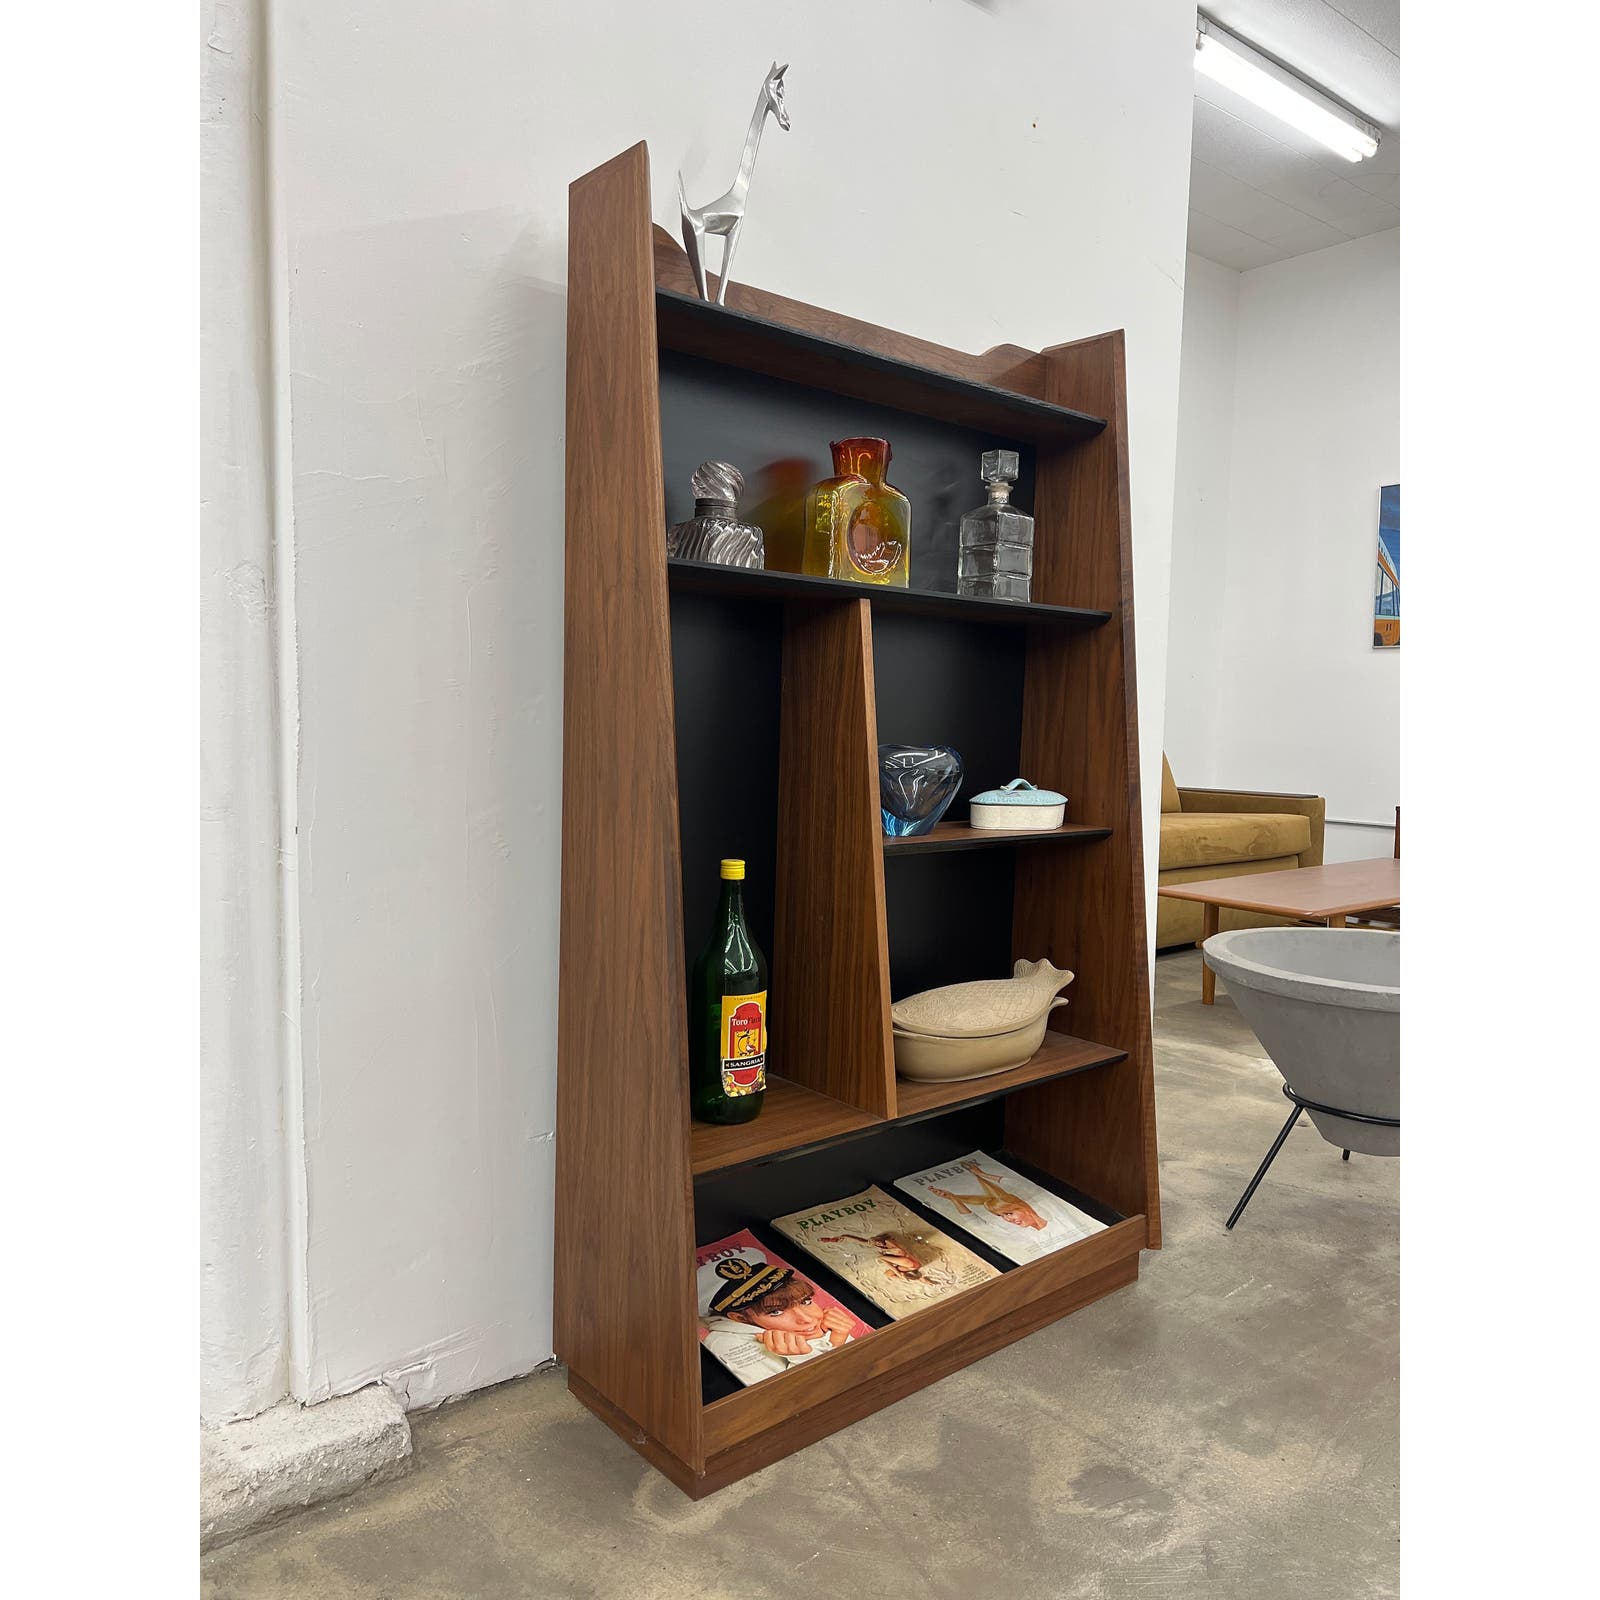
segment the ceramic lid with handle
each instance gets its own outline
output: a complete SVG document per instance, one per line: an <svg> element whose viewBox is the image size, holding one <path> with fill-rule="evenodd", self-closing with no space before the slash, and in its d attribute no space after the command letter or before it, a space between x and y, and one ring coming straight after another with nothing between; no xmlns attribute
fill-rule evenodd
<svg viewBox="0 0 1600 1600"><path fill-rule="evenodd" d="M988 790L971 797L971 804L988 805L1028 805L1032 806L1065 805L1068 798L1053 790L1038 788L1026 780L1019 778L1011 781L1002 788Z"/></svg>

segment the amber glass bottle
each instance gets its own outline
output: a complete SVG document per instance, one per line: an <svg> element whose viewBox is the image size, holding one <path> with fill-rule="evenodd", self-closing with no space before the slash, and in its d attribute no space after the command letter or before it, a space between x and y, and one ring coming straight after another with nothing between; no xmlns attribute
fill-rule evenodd
<svg viewBox="0 0 1600 1600"><path fill-rule="evenodd" d="M891 451L886 439L859 436L831 443L835 475L816 484L807 498L804 570L807 574L904 587L909 584L911 509L908 499L884 480Z"/></svg>
<svg viewBox="0 0 1600 1600"><path fill-rule="evenodd" d="M762 1109L766 1084L767 964L746 925L743 898L744 861L729 859L721 861L722 894L711 936L694 964L690 992L691 1108L693 1116L707 1122L729 1124L751 1121Z"/></svg>

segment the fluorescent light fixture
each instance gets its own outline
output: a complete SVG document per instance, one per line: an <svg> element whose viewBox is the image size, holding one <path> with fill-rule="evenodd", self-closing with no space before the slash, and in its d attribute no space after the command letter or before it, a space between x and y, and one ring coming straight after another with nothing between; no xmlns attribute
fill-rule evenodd
<svg viewBox="0 0 1600 1600"><path fill-rule="evenodd" d="M1376 154L1381 131L1336 102L1332 98L1202 14L1197 17L1197 70L1354 163Z"/></svg>

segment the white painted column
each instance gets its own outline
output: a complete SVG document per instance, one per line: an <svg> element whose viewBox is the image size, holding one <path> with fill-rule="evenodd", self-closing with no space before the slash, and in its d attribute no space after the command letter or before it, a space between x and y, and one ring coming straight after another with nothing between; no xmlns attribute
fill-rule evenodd
<svg viewBox="0 0 1600 1600"><path fill-rule="evenodd" d="M201 16L202 308L201 464L202 739L201 1386L201 1416L217 1421L256 1414L288 1393L289 1347L284 1077L277 622L274 603L273 416L262 0L215 0Z"/></svg>

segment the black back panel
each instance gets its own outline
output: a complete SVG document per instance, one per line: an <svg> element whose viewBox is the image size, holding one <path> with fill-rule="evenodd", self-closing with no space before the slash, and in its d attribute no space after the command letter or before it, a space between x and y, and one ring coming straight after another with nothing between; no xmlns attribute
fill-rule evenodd
<svg viewBox="0 0 1600 1600"><path fill-rule="evenodd" d="M879 739L884 743L952 745L964 759L963 783L945 818L965 822L969 797L1019 776L1025 630L933 619L874 614L874 655ZM1010 974L1014 850L986 849L981 851L891 855L885 861L891 992L896 999L934 986Z"/></svg>
<svg viewBox="0 0 1600 1600"><path fill-rule="evenodd" d="M966 797L1014 779L1019 758L1026 630L875 612L873 620L873 652L879 741L886 743L951 745L961 754L964 765L962 787L946 818L966 821Z"/></svg>
<svg viewBox="0 0 1600 1600"><path fill-rule="evenodd" d="M966 852L948 852L886 857L885 870L891 995L896 1001L935 987L981 979L1010 977L1014 865L1014 850L1000 848Z"/></svg>
<svg viewBox="0 0 1600 1600"><path fill-rule="evenodd" d="M911 588L954 593L960 516L985 501L979 470L981 452L999 447L1019 451L1020 475L1012 499L1024 511L1032 508L1034 451L1030 446L872 404L855 401L667 351L660 352L660 399L667 526L693 514L691 475L702 460L728 460L745 475L742 517L767 529L769 547L776 551L796 539L804 494L813 483L832 474L829 441L855 436L884 437L892 446L888 481L910 499L912 511Z"/></svg>
<svg viewBox="0 0 1600 1600"><path fill-rule="evenodd" d="M772 956L777 837L778 749L783 616L781 604L749 601L733 606L718 597L673 591L670 598L686 960L691 965L709 937L720 893L719 860L739 856L747 861L745 900L749 929L770 962ZM623 794L606 803L629 804L632 798Z"/></svg>

